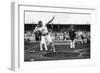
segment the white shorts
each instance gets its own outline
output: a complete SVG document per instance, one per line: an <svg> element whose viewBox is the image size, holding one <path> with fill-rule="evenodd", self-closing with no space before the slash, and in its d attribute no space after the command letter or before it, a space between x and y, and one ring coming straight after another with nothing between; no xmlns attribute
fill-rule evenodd
<svg viewBox="0 0 100 73"><path fill-rule="evenodd" d="M48 35L44 36L41 37L41 43L45 44L49 44L53 42L51 37L48 33Z"/></svg>

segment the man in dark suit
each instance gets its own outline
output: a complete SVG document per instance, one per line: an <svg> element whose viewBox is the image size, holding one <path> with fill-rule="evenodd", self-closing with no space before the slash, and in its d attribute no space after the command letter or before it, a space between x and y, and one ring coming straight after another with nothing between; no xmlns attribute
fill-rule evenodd
<svg viewBox="0 0 100 73"><path fill-rule="evenodd" d="M71 48L75 48L75 40L76 35L75 31L76 33L74 26L75 25L71 25L69 32L69 36L71 41Z"/></svg>

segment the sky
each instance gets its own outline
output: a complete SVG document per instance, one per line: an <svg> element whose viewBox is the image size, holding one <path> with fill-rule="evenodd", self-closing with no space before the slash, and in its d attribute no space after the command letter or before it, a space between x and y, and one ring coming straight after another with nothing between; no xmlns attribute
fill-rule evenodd
<svg viewBox="0 0 100 73"><path fill-rule="evenodd" d="M41 20L43 23L44 25L46 23L54 17L52 16L55 16L54 20L51 22L54 24L90 24L91 17L90 16L92 15L84 14L80 14L66 13L56 13L42 12L38 12L30 11L26 11L25 14L25 19L24 23L30 23L28 24L35 23L39 23L37 22Z"/></svg>

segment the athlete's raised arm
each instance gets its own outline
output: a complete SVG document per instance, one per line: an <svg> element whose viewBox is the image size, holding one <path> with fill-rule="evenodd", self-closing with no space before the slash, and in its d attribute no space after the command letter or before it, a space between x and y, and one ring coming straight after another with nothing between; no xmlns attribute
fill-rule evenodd
<svg viewBox="0 0 100 73"><path fill-rule="evenodd" d="M54 19L56 17L52 16L54 17L49 21L46 23L46 25L51 23Z"/></svg>

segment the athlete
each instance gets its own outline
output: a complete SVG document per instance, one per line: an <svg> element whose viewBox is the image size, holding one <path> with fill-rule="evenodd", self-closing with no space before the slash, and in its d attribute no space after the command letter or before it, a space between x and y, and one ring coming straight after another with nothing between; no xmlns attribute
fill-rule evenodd
<svg viewBox="0 0 100 73"><path fill-rule="evenodd" d="M47 21L49 22L43 25L42 21L39 21L38 24L33 32L34 33L36 34L37 32L39 36L40 35L41 38L40 43L40 50L43 51L43 46L46 52L48 50L47 45L50 45L52 48L53 52L55 52L55 50L52 39L49 32L48 33L47 25L51 23L54 19L54 17L49 21Z"/></svg>

